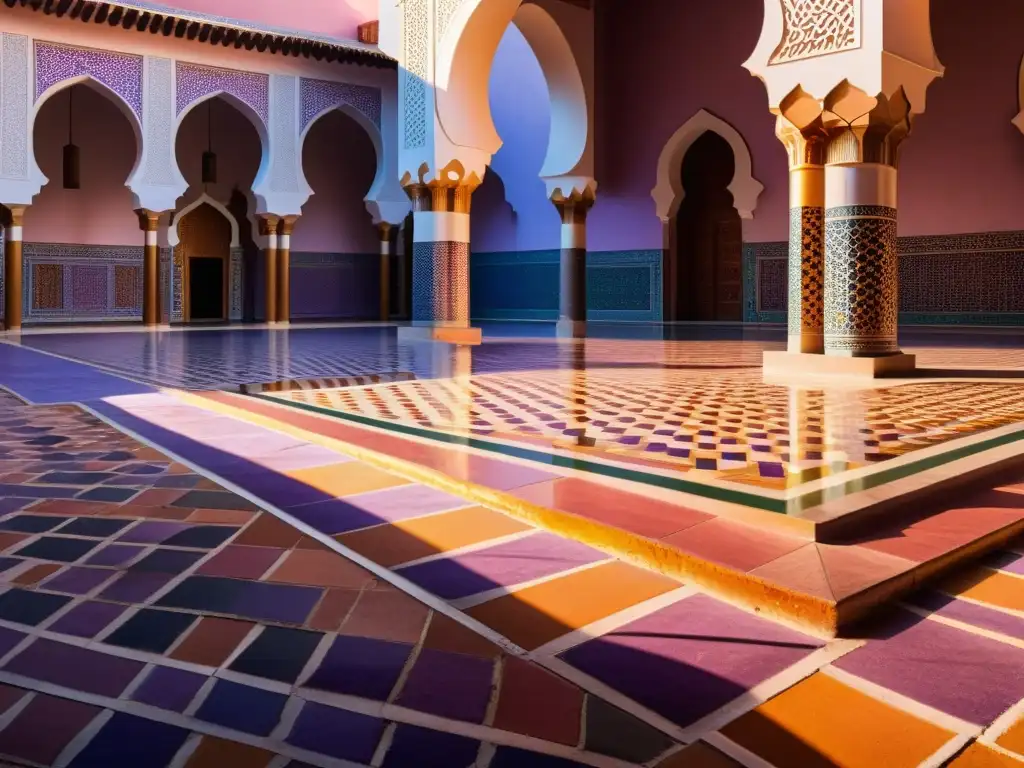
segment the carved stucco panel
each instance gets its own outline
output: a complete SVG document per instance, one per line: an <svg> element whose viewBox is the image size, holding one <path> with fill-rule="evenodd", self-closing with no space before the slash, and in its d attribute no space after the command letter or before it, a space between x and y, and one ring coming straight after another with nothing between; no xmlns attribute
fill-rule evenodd
<svg viewBox="0 0 1024 768"><path fill-rule="evenodd" d="M176 182L172 165L175 161L174 150L174 72L172 59L147 57L145 64L143 116L145 164L142 183L157 186L173 186Z"/></svg>
<svg viewBox="0 0 1024 768"><path fill-rule="evenodd" d="M406 0L403 4L403 65L399 70L402 82L404 123L404 145L407 150L425 146L427 135L427 86L426 81L429 71L428 65L430 52L429 25L429 0Z"/></svg>
<svg viewBox="0 0 1024 768"><path fill-rule="evenodd" d="M860 48L861 28L860 0L779 0L782 7L784 22L783 38L769 60L769 64L780 64Z"/></svg>
<svg viewBox="0 0 1024 768"><path fill-rule="evenodd" d="M265 74L240 71L193 64L178 61L176 69L176 110L178 115L194 103L213 93L223 93L231 95L250 107L266 126L269 121L269 76Z"/></svg>
<svg viewBox="0 0 1024 768"><path fill-rule="evenodd" d="M141 119L143 100L143 60L141 56L46 42L35 41L35 100L39 99L45 92L57 84L70 79L86 75L118 94L135 115Z"/></svg>
<svg viewBox="0 0 1024 768"><path fill-rule="evenodd" d="M29 81L30 77L29 54L29 37L5 33L0 33L2 40L2 51L0 55L0 104L2 108L2 122L0 126L0 177L26 179L29 173L28 139L29 135Z"/></svg>
<svg viewBox="0 0 1024 768"><path fill-rule="evenodd" d="M362 114L379 129L381 125L381 92L379 88L315 79L301 78L301 114L300 131L304 131L317 116L330 109L344 105L348 105Z"/></svg>
<svg viewBox="0 0 1024 768"><path fill-rule="evenodd" d="M270 142L274 149L270 177L269 189L274 192L299 192L299 160L297 146L297 121L299 90L297 77L288 75L273 75L270 80L271 100L271 109Z"/></svg>

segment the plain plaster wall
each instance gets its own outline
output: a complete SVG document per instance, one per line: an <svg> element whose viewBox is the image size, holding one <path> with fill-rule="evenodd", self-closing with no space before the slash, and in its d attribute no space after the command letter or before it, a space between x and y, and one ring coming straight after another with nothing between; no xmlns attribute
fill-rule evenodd
<svg viewBox="0 0 1024 768"><path fill-rule="evenodd" d="M784 150L776 138L763 84L741 67L759 37L763 11L762 0L731 0L720 3L681 3L676 0L604 0L596 5L598 37L598 197L588 223L589 249L596 251L662 248L663 229L649 192L655 184L658 158L671 135L700 109L708 110L733 125L744 138L752 156L754 176L765 185L752 220L744 221L744 239L749 242L780 241L788 237L787 165ZM900 235L944 234L1024 229L1024 135L1010 123L1018 111L1018 79L1024 42L1018 31L1024 24L1024 6L1017 0L931 0L934 44L947 73L930 87L926 112L918 118L903 151L900 172ZM514 237L508 234L509 221L497 207L492 221L481 213L473 219L474 251L516 251L557 247L557 219L537 176L546 146L550 111L543 76L525 40L511 27L499 47L491 77L491 105L496 126L505 143L493 161L516 213Z"/></svg>

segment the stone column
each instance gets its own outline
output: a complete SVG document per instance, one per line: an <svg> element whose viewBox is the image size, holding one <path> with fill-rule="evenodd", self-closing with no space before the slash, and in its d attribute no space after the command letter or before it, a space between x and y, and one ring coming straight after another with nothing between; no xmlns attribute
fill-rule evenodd
<svg viewBox="0 0 1024 768"><path fill-rule="evenodd" d="M829 106L832 99L853 101L857 94L846 94L844 88L825 101L829 132L825 172L825 303L824 346L826 355L848 357L881 357L900 354L898 343L897 165L898 148L910 129L909 105L901 92L891 98L875 97L876 107L856 118L843 118L843 112L856 113L856 109L841 110L841 105Z"/></svg>
<svg viewBox="0 0 1024 768"><path fill-rule="evenodd" d="M279 217L272 215L266 214L259 217L259 233L266 238L266 244L264 249L265 263L265 322L272 324L276 322L278 315L277 304L278 292L277 285L278 271L277 262Z"/></svg>
<svg viewBox="0 0 1024 768"><path fill-rule="evenodd" d="M136 209L141 231L144 233L143 286L142 308L143 324L147 326L158 326L161 322L160 263L158 241L158 230L161 213L145 209Z"/></svg>
<svg viewBox="0 0 1024 768"><path fill-rule="evenodd" d="M379 319L383 322L387 322L390 317L390 268L391 244L393 228L390 223L381 221L377 226L380 243Z"/></svg>
<svg viewBox="0 0 1024 768"><path fill-rule="evenodd" d="M824 221L825 187L824 159L825 139L820 118L801 129L780 114L777 119L776 134L786 147L789 158L789 193L788 324L787 351L791 353L822 353L824 348L823 330L824 290Z"/></svg>
<svg viewBox="0 0 1024 768"><path fill-rule="evenodd" d="M277 300L276 304L277 310L276 320L280 323L289 323L291 318L290 303L290 240L297 216L285 216L280 218L278 231L277 272Z"/></svg>
<svg viewBox="0 0 1024 768"><path fill-rule="evenodd" d="M22 326L23 304L23 260L22 253L23 231L23 216L27 206L23 205L9 205L2 209L5 230L4 245L4 299L4 329L8 331L19 331Z"/></svg>
<svg viewBox="0 0 1024 768"><path fill-rule="evenodd" d="M586 221L587 215L594 202L593 195L573 195L567 198L557 191L552 200L562 219L561 235L559 302L559 316L555 333L560 337L581 338L586 335L587 301L586 284L587 280L586 261L587 252L586 235Z"/></svg>
<svg viewBox="0 0 1024 768"><path fill-rule="evenodd" d="M412 328L400 328L400 335L413 339L441 341L460 344L475 344L481 341L480 330L469 326L470 202L475 185L460 182L409 183L406 188L412 202L414 220Z"/></svg>

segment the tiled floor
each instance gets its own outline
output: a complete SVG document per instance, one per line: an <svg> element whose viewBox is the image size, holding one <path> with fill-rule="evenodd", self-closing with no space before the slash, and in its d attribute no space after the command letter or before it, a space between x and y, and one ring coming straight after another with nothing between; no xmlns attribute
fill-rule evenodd
<svg viewBox="0 0 1024 768"><path fill-rule="evenodd" d="M56 402L81 400L105 421L71 406L23 407L5 396L0 411L0 759L45 766L431 766L488 768L593 766L803 766L1024 765L1024 543L1020 540L910 597L847 639L826 641L722 602L688 584L637 567L483 501L366 460L355 430L344 450L263 414L231 415L222 400L157 392L86 367L19 349L31 375L0 365L0 383ZM926 557L1022 510L1024 475L895 531L880 530L856 544L878 563ZM513 494L555 494L614 516L631 499L604 500L557 472L452 452L437 467L448 476ZM848 590L865 571L862 560L829 570L840 549L797 548L756 535L737 548L754 572L808 575L811 556L824 570L828 590ZM718 522L665 503L647 503L633 521L643 535L674 536ZM430 463L436 455L421 443L381 434L373 448ZM717 537L689 539L711 557ZM70 387L51 377L57 366L75 378Z"/></svg>

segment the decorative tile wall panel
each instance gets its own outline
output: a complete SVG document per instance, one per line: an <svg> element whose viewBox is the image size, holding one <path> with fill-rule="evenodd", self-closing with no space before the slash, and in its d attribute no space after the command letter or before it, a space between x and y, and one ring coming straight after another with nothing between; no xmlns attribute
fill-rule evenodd
<svg viewBox="0 0 1024 768"><path fill-rule="evenodd" d="M27 242L23 244L24 262L24 293L27 305L24 309L25 323L120 321L141 320L143 247L33 243Z"/></svg>

